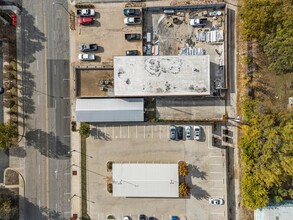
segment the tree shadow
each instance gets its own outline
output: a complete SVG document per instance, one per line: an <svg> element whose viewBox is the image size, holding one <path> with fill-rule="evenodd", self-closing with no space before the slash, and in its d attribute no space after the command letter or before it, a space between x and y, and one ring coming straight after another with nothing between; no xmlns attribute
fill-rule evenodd
<svg viewBox="0 0 293 220"><path fill-rule="evenodd" d="M28 219L44 219L65 220L69 219L62 216L61 217L61 212L54 210L49 209L48 207L42 206L38 206L38 205L33 203L26 198L20 196L20 201L22 200L23 202L24 210L24 217Z"/></svg>
<svg viewBox="0 0 293 220"><path fill-rule="evenodd" d="M188 168L188 174L185 178L185 180L187 184L190 188L190 195L194 197L199 200L208 199L210 196L208 192L199 186L192 183L192 179L195 178L199 178L202 180L206 180L207 173L198 169L200 168L189 163Z"/></svg>
<svg viewBox="0 0 293 220"><path fill-rule="evenodd" d="M54 132L47 133L39 129L38 129L26 132L25 136L27 141L27 146L29 147L33 147L37 149L38 149L41 154L51 158L67 159L70 155L68 152L70 152L70 146L69 146L65 144L60 140L58 136L56 136Z"/></svg>
<svg viewBox="0 0 293 220"><path fill-rule="evenodd" d="M9 151L9 155L12 156L24 158L27 154L26 155L26 150L22 147L21 147L14 145L11 147L10 147Z"/></svg>
<svg viewBox="0 0 293 220"><path fill-rule="evenodd" d="M94 128L92 128L90 132L90 135L96 139L110 141L112 140L109 135L110 134L108 134L104 132L100 129Z"/></svg>
<svg viewBox="0 0 293 220"><path fill-rule="evenodd" d="M207 173L204 171L200 171L198 166L194 166L196 165L189 164L188 167L188 175L190 175L190 177L200 178L202 180L206 180Z"/></svg>

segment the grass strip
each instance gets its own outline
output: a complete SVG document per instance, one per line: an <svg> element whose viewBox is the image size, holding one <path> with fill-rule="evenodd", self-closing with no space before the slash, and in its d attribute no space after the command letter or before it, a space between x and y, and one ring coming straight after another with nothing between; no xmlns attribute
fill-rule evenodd
<svg viewBox="0 0 293 220"><path fill-rule="evenodd" d="M86 137L85 135L81 135L81 188L82 206L82 220L86 220L90 219L90 218L87 213L87 187L86 170L87 172L86 163Z"/></svg>

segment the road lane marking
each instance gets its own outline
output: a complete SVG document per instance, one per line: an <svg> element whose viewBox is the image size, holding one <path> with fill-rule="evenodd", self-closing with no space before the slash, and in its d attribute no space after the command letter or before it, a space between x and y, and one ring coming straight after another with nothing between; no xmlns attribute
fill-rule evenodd
<svg viewBox="0 0 293 220"><path fill-rule="evenodd" d="M39 106L40 99L38 94L37 98L37 102Z"/></svg>
<svg viewBox="0 0 293 220"><path fill-rule="evenodd" d="M57 72L57 67L58 66L54 65L54 73L56 76Z"/></svg>
<svg viewBox="0 0 293 220"><path fill-rule="evenodd" d="M45 181L46 187L46 192L45 194L46 198L46 202L45 206L48 207L49 207L49 165L49 158L50 157L46 156L46 161L45 159L46 167ZM50 94L47 92L49 91L48 78L48 74L47 67L48 69L47 62L47 41L44 41L44 53L45 71L45 82L46 94ZM48 99L48 95L46 95L46 105L45 103L46 111L46 115L45 119L46 127L46 131L48 134L49 128L49 124L48 103L49 105ZM46 155L50 155L49 154L49 144L48 135L45 135L45 149ZM46 15L44 15L44 37L46 40ZM50 213L48 213L48 219L50 219Z"/></svg>
<svg viewBox="0 0 293 220"><path fill-rule="evenodd" d="M56 39L55 35L55 31L53 31L53 39L55 40Z"/></svg>
<svg viewBox="0 0 293 220"><path fill-rule="evenodd" d="M54 107L56 110L57 103L56 99L54 99Z"/></svg>
<svg viewBox="0 0 293 220"><path fill-rule="evenodd" d="M64 119L66 119L70 118L70 116L64 116Z"/></svg>
<svg viewBox="0 0 293 220"><path fill-rule="evenodd" d="M35 20L36 22L36 26L38 26L38 17L36 15Z"/></svg>
<svg viewBox="0 0 293 220"><path fill-rule="evenodd" d="M41 169L39 164L38 166L38 170L39 176L41 173Z"/></svg>
<svg viewBox="0 0 293 220"><path fill-rule="evenodd" d="M67 78L62 79L65 81L69 81L71 79Z"/></svg>

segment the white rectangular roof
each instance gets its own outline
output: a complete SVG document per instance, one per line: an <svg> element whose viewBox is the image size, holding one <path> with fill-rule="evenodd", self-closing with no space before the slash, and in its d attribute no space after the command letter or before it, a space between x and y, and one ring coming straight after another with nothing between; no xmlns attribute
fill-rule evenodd
<svg viewBox="0 0 293 220"><path fill-rule="evenodd" d="M113 196L118 197L179 197L179 189L178 164L138 164L134 163L126 164L128 163L122 164L114 163L112 167Z"/></svg>
<svg viewBox="0 0 293 220"><path fill-rule="evenodd" d="M76 113L77 121L82 122L121 122L140 121L144 121L144 98L126 98L122 99L116 98L97 98L93 99L76 99Z"/></svg>
<svg viewBox="0 0 293 220"><path fill-rule="evenodd" d="M137 96L141 97L146 96L179 96L194 95L201 96L210 95L210 59L209 55L199 55L195 56L114 56L114 95L117 97L126 97Z"/></svg>

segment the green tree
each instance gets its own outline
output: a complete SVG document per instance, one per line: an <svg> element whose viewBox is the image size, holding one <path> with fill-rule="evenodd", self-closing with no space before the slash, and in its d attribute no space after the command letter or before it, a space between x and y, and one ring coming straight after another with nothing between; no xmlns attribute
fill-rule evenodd
<svg viewBox="0 0 293 220"><path fill-rule="evenodd" d="M10 199L5 197L0 199L0 219L3 220L9 220L18 219L18 211L17 207L15 207Z"/></svg>
<svg viewBox="0 0 293 220"><path fill-rule="evenodd" d="M87 123L82 122L80 126L79 132L81 136L88 137L89 137L90 133L90 125Z"/></svg>
<svg viewBox="0 0 293 220"><path fill-rule="evenodd" d="M9 123L0 123L0 149L6 149L10 147L12 143L13 139L13 138L17 137L18 134L17 127L15 124Z"/></svg>

